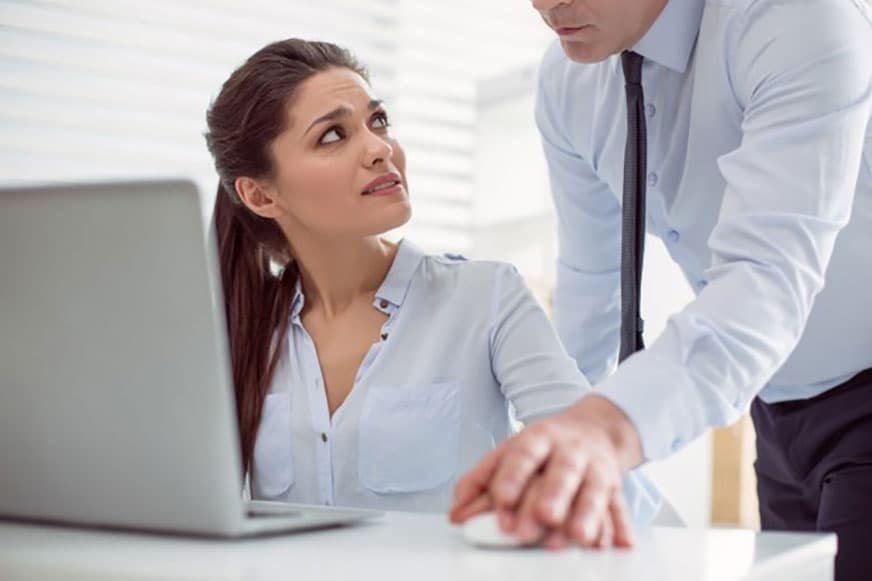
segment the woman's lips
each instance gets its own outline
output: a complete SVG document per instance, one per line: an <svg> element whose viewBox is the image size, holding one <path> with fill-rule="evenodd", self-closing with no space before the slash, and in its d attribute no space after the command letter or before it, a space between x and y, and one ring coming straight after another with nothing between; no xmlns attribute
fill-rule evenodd
<svg viewBox="0 0 872 581"><path fill-rule="evenodd" d="M384 184L377 189L370 191L363 192L365 196L386 196L393 195L401 193L403 189L403 185L400 183L395 183L391 184Z"/></svg>

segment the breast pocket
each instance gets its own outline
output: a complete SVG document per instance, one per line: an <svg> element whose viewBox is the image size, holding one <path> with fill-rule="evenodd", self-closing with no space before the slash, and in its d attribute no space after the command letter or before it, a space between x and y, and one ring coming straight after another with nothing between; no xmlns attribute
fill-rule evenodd
<svg viewBox="0 0 872 581"><path fill-rule="evenodd" d="M290 393L269 393L265 399L255 444L252 471L252 498L274 499L283 495L291 488L294 482L294 472L292 458Z"/></svg>
<svg viewBox="0 0 872 581"><path fill-rule="evenodd" d="M437 488L453 479L457 470L460 432L459 382L392 387L373 387L368 391L361 413L359 428L359 478L362 484L370 490L379 494L419 492Z"/></svg>

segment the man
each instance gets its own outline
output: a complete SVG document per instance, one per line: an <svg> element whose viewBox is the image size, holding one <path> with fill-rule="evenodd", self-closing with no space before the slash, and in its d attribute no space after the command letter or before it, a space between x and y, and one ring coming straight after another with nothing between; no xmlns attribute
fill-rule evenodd
<svg viewBox="0 0 872 581"><path fill-rule="evenodd" d="M530 540L548 529L550 546L562 546L569 538L587 547L631 544L621 500L619 475L636 464L666 457L713 426L733 423L750 405L758 436L758 488L763 528L836 531L839 536L838 579L860 578L872 533L872 233L872 7L864 0L533 0L533 6L560 37L543 58L535 116L544 143L559 220L559 254L554 316L564 342L597 391L563 414L531 426L490 454L457 485L452 519L458 522L495 505L504 528ZM692 303L671 318L663 334L643 351L638 310L643 231L660 236L698 295ZM619 345L622 362L611 376Z"/></svg>

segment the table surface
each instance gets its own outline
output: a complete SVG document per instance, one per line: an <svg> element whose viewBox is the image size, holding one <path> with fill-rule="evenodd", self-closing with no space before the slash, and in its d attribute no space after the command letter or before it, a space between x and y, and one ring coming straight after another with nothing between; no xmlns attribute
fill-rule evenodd
<svg viewBox="0 0 872 581"><path fill-rule="evenodd" d="M556 553L542 549L479 549L466 544L459 529L450 525L444 516L390 513L375 521L332 529L241 540L215 540L0 522L0 579L88 579L235 580L316 579L320 581L359 579L448 579L453 580L495 578L501 581L520 579L626 580L657 579L704 581L747 579L831 579L836 540L833 534L765 533L734 529L696 529L657 527L638 532L634 550L589 551L575 548Z"/></svg>

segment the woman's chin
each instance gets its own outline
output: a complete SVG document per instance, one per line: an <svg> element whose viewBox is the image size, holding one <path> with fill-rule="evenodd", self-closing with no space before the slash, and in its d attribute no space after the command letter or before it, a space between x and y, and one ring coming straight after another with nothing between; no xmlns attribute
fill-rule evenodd
<svg viewBox="0 0 872 581"><path fill-rule="evenodd" d="M407 224L411 218L411 207L407 202L392 204L388 207L383 209L377 217L372 217L372 219L366 220L366 224L362 231L359 231L364 237L381 235L401 227Z"/></svg>

